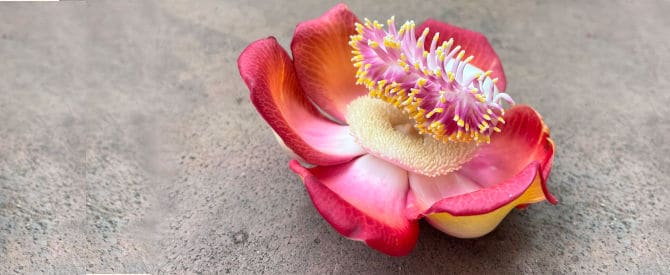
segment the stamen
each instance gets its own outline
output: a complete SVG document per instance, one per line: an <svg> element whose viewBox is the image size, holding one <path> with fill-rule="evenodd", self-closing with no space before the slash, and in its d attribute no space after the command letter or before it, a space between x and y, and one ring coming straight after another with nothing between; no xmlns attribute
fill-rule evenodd
<svg viewBox="0 0 670 275"><path fill-rule="evenodd" d="M441 141L490 142L490 135L501 130L500 124L504 124L502 102L515 103L508 94L498 91L496 86L497 78L491 79L492 71L485 71L470 64L476 58L472 55L466 56L466 51L451 38L438 46L440 34L436 32L428 42L429 28L424 29L420 36L415 36L415 23L409 20L397 30L392 16L387 22L388 28L384 29L378 22L365 19L363 24L356 23L356 35L351 36L350 42L355 56L352 61L357 69L357 84L364 85L370 90L370 95L390 103L404 111L415 120L415 128L421 133L426 133Z"/></svg>

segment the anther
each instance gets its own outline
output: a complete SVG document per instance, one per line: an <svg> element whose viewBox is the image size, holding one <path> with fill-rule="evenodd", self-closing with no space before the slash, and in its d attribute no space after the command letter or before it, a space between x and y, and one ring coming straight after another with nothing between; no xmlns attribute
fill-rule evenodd
<svg viewBox="0 0 670 275"><path fill-rule="evenodd" d="M491 79L492 71L480 69L471 64L475 58L472 54L466 57L464 48L456 44L453 38L440 42L440 33L434 33L428 50L423 50L430 30L425 27L417 37L415 32L416 24L412 21L405 22L396 32L393 16L387 22L387 29L377 21L363 20L364 24L356 24L357 35L349 37L354 56L351 60L357 70L356 75L358 84L364 85L370 89L370 95L378 97L399 108L416 121L415 127L419 132L428 134L443 141L488 142L492 133L501 130L500 123L504 123L502 101L515 104L508 94L500 92L496 89L497 78ZM472 73L466 73L466 67L471 68ZM433 107L424 109L427 105Z"/></svg>

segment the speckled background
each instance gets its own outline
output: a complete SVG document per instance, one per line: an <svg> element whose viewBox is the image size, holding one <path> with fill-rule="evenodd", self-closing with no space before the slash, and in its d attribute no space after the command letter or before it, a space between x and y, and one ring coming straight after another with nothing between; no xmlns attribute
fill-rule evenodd
<svg viewBox="0 0 670 275"><path fill-rule="evenodd" d="M670 273L670 181L670 5L669 1L492 1L472 3L445 1L396 1L380 4L364 1L348 3L360 17L385 19L395 14L398 21L431 17L485 33L502 59L508 78L508 91L520 102L535 106L550 127L558 148L549 187L561 202L556 207L544 202L510 214L495 232L474 241L447 237L423 222L416 250L405 258L392 258L339 236L315 211L299 179L286 168L289 160L248 100L248 92L237 71L236 59L247 43L272 34L286 47L298 22L319 16L336 2L292 1L202 1L174 2L88 1L53 3L0 3L0 273L34 273L133 272L170 273L212 272L229 273L374 273L455 272L478 273Z"/></svg>

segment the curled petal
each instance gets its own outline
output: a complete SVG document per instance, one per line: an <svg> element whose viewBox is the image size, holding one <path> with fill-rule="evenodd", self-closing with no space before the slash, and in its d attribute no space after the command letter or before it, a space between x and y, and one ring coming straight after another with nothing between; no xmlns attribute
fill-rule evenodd
<svg viewBox="0 0 670 275"><path fill-rule="evenodd" d="M367 93L366 87L355 85L355 69L351 63L352 53L348 44L349 36L355 33L354 23L358 20L345 4L339 4L318 18L301 23L296 28L291 46L298 78L308 97L314 101L321 109L341 122L345 122L345 113L347 104L355 98Z"/></svg>
<svg viewBox="0 0 670 275"><path fill-rule="evenodd" d="M540 201L545 199L551 203L558 203L548 190L545 183L552 165L554 150L554 143L549 137L549 132L538 113L528 106L519 105L508 110L504 117L506 121L503 131L492 136L490 144L481 145L474 157L456 172L433 178L411 173L409 177L411 190L408 199L406 214L408 218L428 217L437 227L450 234L461 237L473 237L480 236L492 230L509 211L504 209L516 207L523 208L528 204ZM467 229L456 230L451 227L467 226ZM488 214L493 211L497 214ZM480 229L474 230L475 226Z"/></svg>
<svg viewBox="0 0 670 275"><path fill-rule="evenodd" d="M399 256L408 254L413 248L418 237L418 224L416 220L409 220L403 215L408 187L406 171L368 154L349 163L328 167L320 166L308 169L303 167L295 160L290 163L291 169L301 177L312 200L319 213L341 234L351 239L363 241L371 247L389 255Z"/></svg>
<svg viewBox="0 0 670 275"><path fill-rule="evenodd" d="M539 163L533 162L526 167L516 175L495 186L443 199L432 205L424 214L428 215L433 213L442 212L447 212L456 216L467 216L483 214L487 213L506 205L520 196L530 188L533 184L537 183L539 189L535 190L534 196L522 203L531 203L541 201L545 199L545 197L542 185L544 185L539 168Z"/></svg>
<svg viewBox="0 0 670 275"><path fill-rule="evenodd" d="M453 236L464 238L473 238L482 236L492 231L513 208L518 206L538 202L549 198L539 167L539 163L534 162L522 170L519 174L505 182L493 187L441 200L432 206L425 214L431 224L442 231Z"/></svg>
<svg viewBox="0 0 670 275"><path fill-rule="evenodd" d="M406 215L410 218L419 218L424 215L427 210L436 203L446 198L453 197L483 189L481 185L469 178L456 172L452 172L444 175L434 177L430 177L416 173L410 172L409 175L410 189L410 193L408 197L407 210Z"/></svg>
<svg viewBox="0 0 670 275"><path fill-rule="evenodd" d="M550 171L554 153L554 145L549 136L549 131L537 112L527 105L517 105L507 110L504 117L505 124L502 128L502 132L492 135L490 144L481 145L474 158L464 165L458 172L485 187L493 186L517 174L529 164L533 162L539 162L543 180L546 180ZM551 196L547 199L553 204L557 201Z"/></svg>
<svg viewBox="0 0 670 275"><path fill-rule="evenodd" d="M249 88L251 100L261 115L278 135L288 148L309 163L320 165L332 165L346 162L360 155L364 152L349 134L348 127L335 124L324 118L304 96L298 81L290 58L273 37L269 37L254 42L243 51L238 60L238 68L243 79Z"/></svg>
<svg viewBox="0 0 670 275"><path fill-rule="evenodd" d="M545 127L547 129L543 132L546 136L546 140L547 144L543 145L545 146L544 150L539 150L540 152L537 157L544 157L541 162L542 172L542 176L545 181L548 179L553 164L555 145L553 141L549 136L549 129Z"/></svg>
<svg viewBox="0 0 670 275"><path fill-rule="evenodd" d="M496 85L500 91L505 91L506 85L506 81L503 68L498 56L485 36L480 33L455 26L433 19L428 19L418 27L417 34L421 34L425 28L429 28L428 38L432 39L435 33L439 31L439 39L437 45L439 45L453 37L455 45L460 45L462 50L466 50L466 56L473 55L474 57L471 64L485 71L492 70L491 78L498 78ZM424 43L426 50L429 50L431 43Z"/></svg>

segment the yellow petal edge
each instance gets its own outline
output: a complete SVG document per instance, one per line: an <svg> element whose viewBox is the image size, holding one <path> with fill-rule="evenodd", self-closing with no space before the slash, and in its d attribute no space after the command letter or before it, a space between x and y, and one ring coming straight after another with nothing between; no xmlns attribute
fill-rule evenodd
<svg viewBox="0 0 670 275"><path fill-rule="evenodd" d="M484 214L467 216L455 216L445 212L431 214L426 217L429 222L436 228L452 236L462 238L476 238L487 234L497 227L504 217L515 207L522 204L527 204L539 202L546 199L542 187L542 181L539 170L533 181L529 187L521 196L507 204L490 212Z"/></svg>

